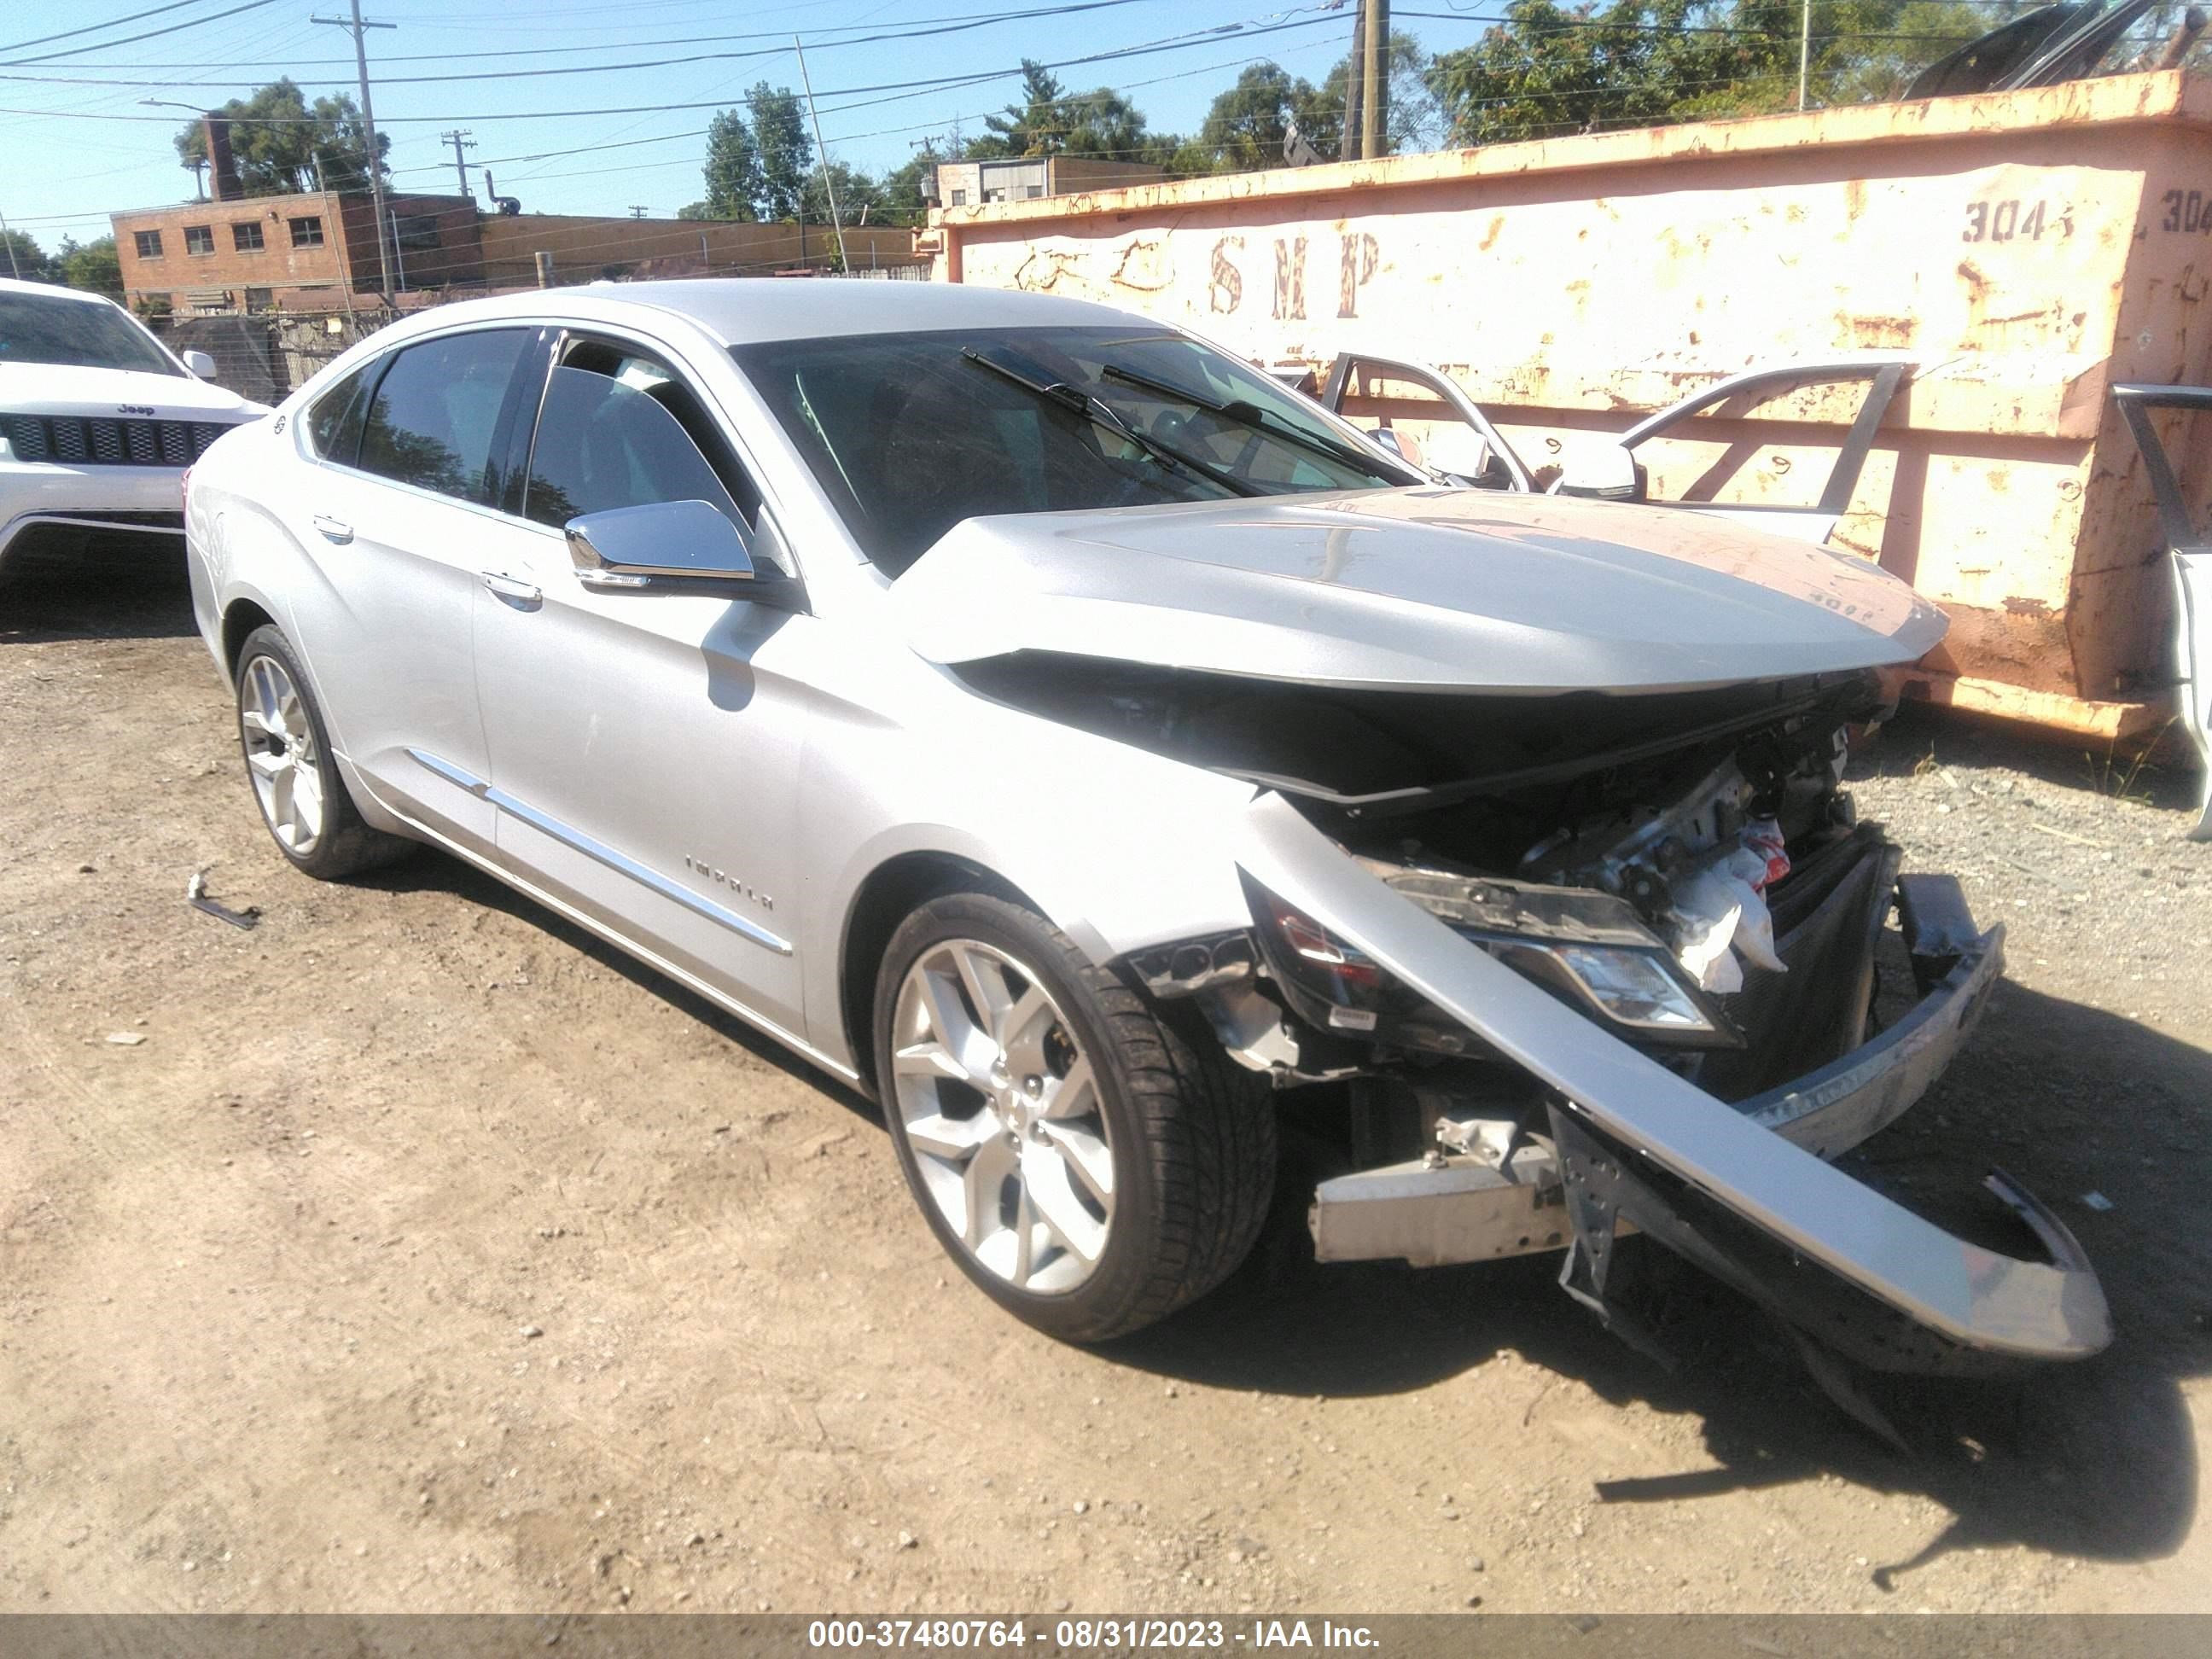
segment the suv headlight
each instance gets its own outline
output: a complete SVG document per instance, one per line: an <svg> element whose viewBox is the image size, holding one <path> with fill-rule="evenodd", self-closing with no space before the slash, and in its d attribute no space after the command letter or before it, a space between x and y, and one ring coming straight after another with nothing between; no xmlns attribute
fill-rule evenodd
<svg viewBox="0 0 2212 1659"><path fill-rule="evenodd" d="M1623 899L1595 890L1544 887L1361 861L1372 872L1477 945L1571 1006L1614 1028L1626 1040L1674 1048L1740 1048L1745 1040L1717 1006L1682 975L1669 951ZM1325 1030L1429 1052L1463 1054L1480 1046L1477 1038L1371 958L1247 876L1243 882L1263 956L1295 1011Z"/></svg>

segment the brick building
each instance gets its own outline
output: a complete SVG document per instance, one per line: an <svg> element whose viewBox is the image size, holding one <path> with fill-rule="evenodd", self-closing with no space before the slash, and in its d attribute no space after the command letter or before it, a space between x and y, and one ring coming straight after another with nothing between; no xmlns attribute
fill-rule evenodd
<svg viewBox="0 0 2212 1659"><path fill-rule="evenodd" d="M112 214L126 302L164 301L179 316L270 310L334 312L377 303L383 286L369 198L311 193L225 199ZM397 293L526 287L538 282L538 255L547 255L556 283L640 274L756 274L829 264L836 244L829 226L484 213L466 197L400 195L386 198L392 225L392 283ZM916 264L910 230L872 225L845 230L847 252L854 269Z"/></svg>
<svg viewBox="0 0 2212 1659"><path fill-rule="evenodd" d="M125 295L131 303L165 299L178 315L267 308L343 310L356 295L376 295L383 287L371 204L368 197L314 192L217 200L111 214ZM464 197L398 195L386 198L393 227L394 288L483 283L476 204ZM435 282L410 283L409 262L436 270Z"/></svg>

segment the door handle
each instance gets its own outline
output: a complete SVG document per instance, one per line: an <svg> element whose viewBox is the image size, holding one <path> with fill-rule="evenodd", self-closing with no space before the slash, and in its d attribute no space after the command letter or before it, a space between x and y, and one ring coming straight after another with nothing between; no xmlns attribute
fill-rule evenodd
<svg viewBox="0 0 2212 1659"><path fill-rule="evenodd" d="M355 532L351 525L333 517L318 514L313 517L312 521L316 530L330 541L338 544L348 544L353 540Z"/></svg>
<svg viewBox="0 0 2212 1659"><path fill-rule="evenodd" d="M484 586L495 596L521 609L535 610L543 603L542 589L538 586L503 574L487 571L481 573Z"/></svg>

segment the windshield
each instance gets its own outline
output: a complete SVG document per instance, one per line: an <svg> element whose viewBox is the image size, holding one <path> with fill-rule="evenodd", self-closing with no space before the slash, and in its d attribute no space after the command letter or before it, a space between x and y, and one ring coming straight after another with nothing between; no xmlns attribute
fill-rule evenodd
<svg viewBox="0 0 2212 1659"><path fill-rule="evenodd" d="M1256 371L1184 336L1139 325L945 331L776 342L735 348L733 352L871 559L895 576L956 524L969 517L1224 499L1237 495L1399 487L1425 480L1364 449L1355 436Z"/></svg>
<svg viewBox="0 0 2212 1659"><path fill-rule="evenodd" d="M0 364L19 362L109 368L178 375L183 372L135 323L112 305L76 299L0 293Z"/></svg>

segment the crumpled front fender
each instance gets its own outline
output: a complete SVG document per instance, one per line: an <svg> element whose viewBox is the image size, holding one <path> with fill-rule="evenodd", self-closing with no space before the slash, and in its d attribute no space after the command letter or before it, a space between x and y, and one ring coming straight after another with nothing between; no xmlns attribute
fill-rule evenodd
<svg viewBox="0 0 2212 1659"><path fill-rule="evenodd" d="M2063 1228L2024 1194L2014 1206L2045 1241L2051 1261L2022 1261L1951 1236L1645 1056L1460 937L1436 918L1366 872L1278 795L1261 794L1248 809L1239 862L1250 877L1359 948L1500 1052L1554 1089L1604 1139L1783 1248L1942 1339L1977 1351L2039 1361L2087 1358L2109 1344L2112 1327L2101 1285Z"/></svg>

